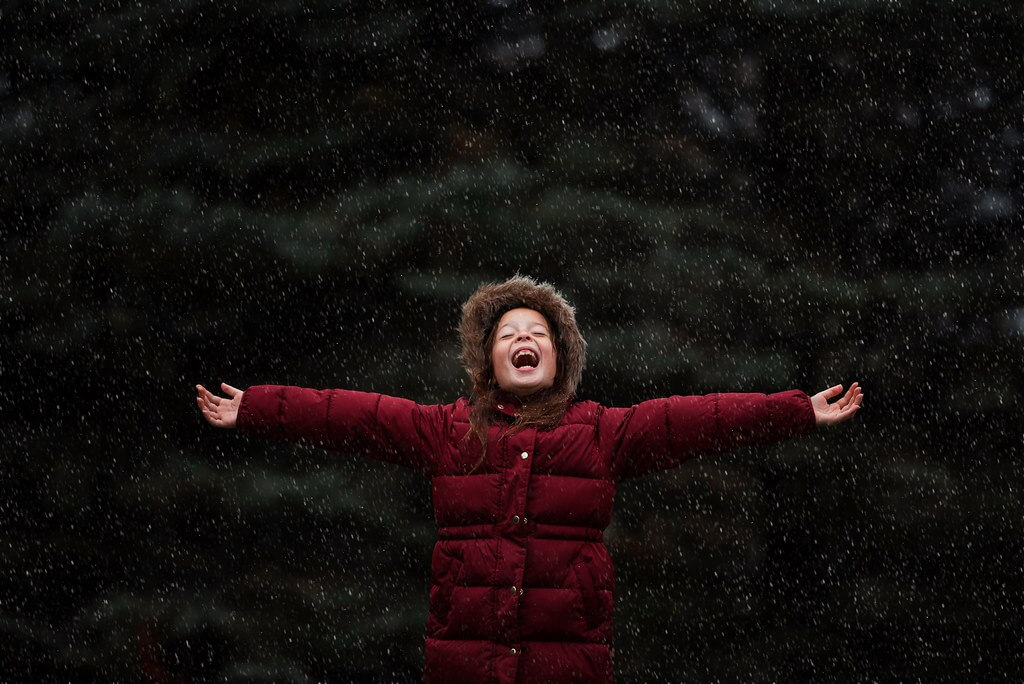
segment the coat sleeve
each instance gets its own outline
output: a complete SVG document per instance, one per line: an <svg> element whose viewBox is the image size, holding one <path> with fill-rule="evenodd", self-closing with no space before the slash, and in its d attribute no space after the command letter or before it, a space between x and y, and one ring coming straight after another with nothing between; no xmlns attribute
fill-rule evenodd
<svg viewBox="0 0 1024 684"><path fill-rule="evenodd" d="M808 396L798 389L769 395L752 393L734 394L713 394L702 396L675 396L647 401L628 408L611 408L603 410L599 425L602 447L610 452L612 471L622 480L677 466L689 458L700 454L721 452L738 447L772 443L809 433L815 426L814 412Z"/></svg>
<svg viewBox="0 0 1024 684"><path fill-rule="evenodd" d="M445 405L421 405L409 400L380 394L337 389L321 390L275 385L259 385L245 389L238 412L237 427L246 433L318 446L333 450L360 451L373 458L431 472L441 447L446 415Z"/></svg>

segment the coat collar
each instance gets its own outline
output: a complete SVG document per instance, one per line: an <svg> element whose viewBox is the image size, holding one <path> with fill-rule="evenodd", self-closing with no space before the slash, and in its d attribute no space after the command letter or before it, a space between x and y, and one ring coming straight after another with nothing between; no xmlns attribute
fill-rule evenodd
<svg viewBox="0 0 1024 684"><path fill-rule="evenodd" d="M523 404L522 400L517 395L506 392L501 392L496 397L491 407L496 411L513 418L517 415Z"/></svg>
<svg viewBox="0 0 1024 684"><path fill-rule="evenodd" d="M491 406L493 410L511 418L516 418L520 409L527 403L514 394L506 392L499 392ZM567 406L572 404L575 399L575 395L570 395Z"/></svg>

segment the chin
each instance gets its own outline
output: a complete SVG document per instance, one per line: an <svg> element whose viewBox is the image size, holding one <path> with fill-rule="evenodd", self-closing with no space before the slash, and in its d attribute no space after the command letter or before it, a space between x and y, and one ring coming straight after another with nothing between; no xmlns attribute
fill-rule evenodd
<svg viewBox="0 0 1024 684"><path fill-rule="evenodd" d="M530 396L543 391L551 387L551 385L545 385L543 386L515 387L509 390L507 390L520 397Z"/></svg>

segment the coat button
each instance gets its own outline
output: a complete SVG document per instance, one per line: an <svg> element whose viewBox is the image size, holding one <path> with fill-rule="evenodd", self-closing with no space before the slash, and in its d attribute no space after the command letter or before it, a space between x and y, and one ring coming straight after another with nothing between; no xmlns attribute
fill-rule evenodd
<svg viewBox="0 0 1024 684"><path fill-rule="evenodd" d="M520 592L519 591L518 588L514 585L512 585L510 590L513 595L515 595Z"/></svg>
<svg viewBox="0 0 1024 684"><path fill-rule="evenodd" d="M520 455L523 460L527 459L529 455L528 452L524 451Z"/></svg>
<svg viewBox="0 0 1024 684"><path fill-rule="evenodd" d="M502 410L504 409L504 405L500 404L497 404L497 408L500 410Z"/></svg>
<svg viewBox="0 0 1024 684"><path fill-rule="evenodd" d="M515 656L517 653L517 649L514 647L513 646L510 650L510 655Z"/></svg>
<svg viewBox="0 0 1024 684"><path fill-rule="evenodd" d="M516 524L519 524L520 522L520 518L518 515L514 515L512 519L512 522Z"/></svg>
<svg viewBox="0 0 1024 684"><path fill-rule="evenodd" d="M527 518L524 517L522 520L522 524L527 524Z"/></svg>

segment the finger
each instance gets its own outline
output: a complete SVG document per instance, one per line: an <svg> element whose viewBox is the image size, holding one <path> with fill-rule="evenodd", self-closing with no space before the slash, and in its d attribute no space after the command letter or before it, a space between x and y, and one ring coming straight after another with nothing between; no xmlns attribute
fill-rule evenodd
<svg viewBox="0 0 1024 684"><path fill-rule="evenodd" d="M859 390L856 395L851 398L850 405L854 408L858 408L861 404L863 400L863 395Z"/></svg>
<svg viewBox="0 0 1024 684"><path fill-rule="evenodd" d="M225 383L221 383L221 389L225 392L233 399L244 392L239 389Z"/></svg>
<svg viewBox="0 0 1024 684"><path fill-rule="evenodd" d="M850 405L850 403L854 401L859 391L857 387L856 383L853 383L847 391L840 401L841 406L845 408Z"/></svg>
<svg viewBox="0 0 1024 684"><path fill-rule="evenodd" d="M223 398L216 396L204 388L204 397L209 404L213 406L218 406Z"/></svg>
<svg viewBox="0 0 1024 684"><path fill-rule="evenodd" d="M841 410L847 406L850 400L850 394L848 390L847 393L840 397L833 405L835 407Z"/></svg>

